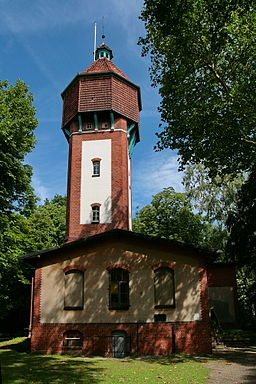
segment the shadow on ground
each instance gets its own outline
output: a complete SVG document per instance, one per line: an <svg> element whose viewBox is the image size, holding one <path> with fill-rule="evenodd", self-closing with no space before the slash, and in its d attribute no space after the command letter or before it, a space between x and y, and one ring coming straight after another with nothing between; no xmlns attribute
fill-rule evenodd
<svg viewBox="0 0 256 384"><path fill-rule="evenodd" d="M95 367L95 362L91 361L85 361L80 358L67 356L47 355L36 355L28 353L28 341L25 340L19 343L4 345L0 347L0 354L2 381L5 384L13 384L38 383L36 384L47 383L59 383L64 384L68 383L99 384L101 381L101 376L104 376L104 370L97 367Z"/></svg>
<svg viewBox="0 0 256 384"><path fill-rule="evenodd" d="M234 384L232 383L255 384L256 382L256 347L234 348L226 347L215 351L210 359L213 361L213 364L209 363L210 369L215 370L215 378L213 374L211 375L213 378L212 381L216 384L220 383L223 384Z"/></svg>

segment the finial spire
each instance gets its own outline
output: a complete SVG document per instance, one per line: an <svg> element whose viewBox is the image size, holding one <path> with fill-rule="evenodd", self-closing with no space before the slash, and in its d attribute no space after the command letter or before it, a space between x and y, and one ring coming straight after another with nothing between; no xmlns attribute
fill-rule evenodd
<svg viewBox="0 0 256 384"><path fill-rule="evenodd" d="M104 28L104 16L102 16L102 45L106 44L105 43L104 38L105 40L106 35L105 37Z"/></svg>
<svg viewBox="0 0 256 384"><path fill-rule="evenodd" d="M95 20L94 25L94 45L93 58L95 62L96 56L96 45L97 41L96 43L97 37L97 25Z"/></svg>

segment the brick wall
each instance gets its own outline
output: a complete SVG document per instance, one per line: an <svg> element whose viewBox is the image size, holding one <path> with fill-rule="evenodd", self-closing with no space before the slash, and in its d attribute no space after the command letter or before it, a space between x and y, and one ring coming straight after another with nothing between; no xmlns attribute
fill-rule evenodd
<svg viewBox="0 0 256 384"><path fill-rule="evenodd" d="M69 165L68 180L67 227L67 240L71 241L84 236L92 235L116 228L123 229L129 229L129 213L128 208L129 204L128 175L128 157L127 134L123 132L112 131L114 132L101 132L89 134L72 135L70 139ZM81 170L81 162L82 140L100 140L102 139L111 139L112 145L112 178L111 182L112 212L112 222L104 224L80 224L80 204ZM125 123L125 119L118 119L118 125L124 127Z"/></svg>
<svg viewBox="0 0 256 384"><path fill-rule="evenodd" d="M138 89L131 85L112 75L106 76L96 76L92 78L78 78L76 82L70 87L63 96L63 112L62 127L65 127L68 122L75 117L78 112L111 111L116 112L125 117L137 123L139 122L139 100L138 102L139 93Z"/></svg>
<svg viewBox="0 0 256 384"><path fill-rule="evenodd" d="M121 330L126 332L129 340L129 349L128 354L149 355L155 356L168 355L174 352L194 354L197 353L211 353L211 341L209 337L208 324L202 322L166 323L157 323L135 324L123 323L115 324L37 324L33 329L31 341L31 351L34 353L42 353L46 354L55 353L68 353L77 352L90 355L112 355L112 333L117 330ZM63 347L63 333L72 330L80 331L83 336L83 347L73 349Z"/></svg>
<svg viewBox="0 0 256 384"><path fill-rule="evenodd" d="M173 352L182 353L211 353L211 336L210 327L208 319L208 305L206 302L207 285L206 272L203 267L200 272L201 278L201 287L202 321L154 323L131 323L73 324L58 324L54 323L40 324L40 317L41 277L42 279L41 269L37 268L35 273L34 294L34 302L32 322L31 347L31 351L35 353L76 353L106 355L112 355L112 332L118 330L122 330L127 333L129 340L129 353L143 355L167 355ZM83 344L82 348L70 349L63 347L63 336L64 332L74 330L79 331L83 336Z"/></svg>

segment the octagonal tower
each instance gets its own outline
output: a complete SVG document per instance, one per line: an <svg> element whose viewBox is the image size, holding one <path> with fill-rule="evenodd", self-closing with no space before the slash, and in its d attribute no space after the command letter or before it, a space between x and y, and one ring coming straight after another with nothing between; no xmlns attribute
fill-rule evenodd
<svg viewBox="0 0 256 384"><path fill-rule="evenodd" d="M140 88L129 80L127 76L111 61L113 57L112 50L103 43L97 48L95 61L86 69L79 73L75 77L62 93L63 103L63 109L62 128L69 143L69 159L67 205L67 241L72 241L82 237L92 235L116 228L131 230L131 195L130 160L133 148L139 140L139 113L141 109Z"/></svg>

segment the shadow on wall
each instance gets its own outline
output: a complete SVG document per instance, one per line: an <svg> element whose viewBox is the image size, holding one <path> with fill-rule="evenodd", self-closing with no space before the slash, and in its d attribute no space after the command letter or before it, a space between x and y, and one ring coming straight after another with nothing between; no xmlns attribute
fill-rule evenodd
<svg viewBox="0 0 256 384"><path fill-rule="evenodd" d="M110 213L106 216L105 220L109 222L103 223L91 224L81 225L81 229L77 236L78 238L93 235L114 229L121 229L128 230L129 226L129 216L128 207L126 203L126 199L121 189L120 189L118 193L114 197L110 198L110 197L105 200L102 211Z"/></svg>

